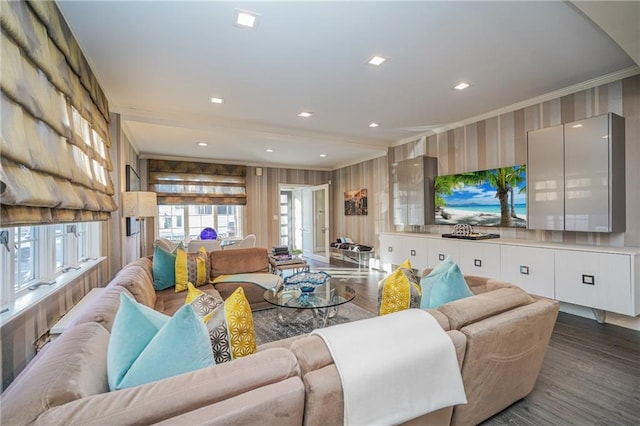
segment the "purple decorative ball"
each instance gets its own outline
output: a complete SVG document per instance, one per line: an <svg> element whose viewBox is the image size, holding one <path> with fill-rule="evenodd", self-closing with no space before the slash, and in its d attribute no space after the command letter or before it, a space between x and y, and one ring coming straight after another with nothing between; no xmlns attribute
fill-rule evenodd
<svg viewBox="0 0 640 426"><path fill-rule="evenodd" d="M200 239L203 240L215 240L217 239L217 235L216 230L210 227L207 227L202 230L200 234Z"/></svg>

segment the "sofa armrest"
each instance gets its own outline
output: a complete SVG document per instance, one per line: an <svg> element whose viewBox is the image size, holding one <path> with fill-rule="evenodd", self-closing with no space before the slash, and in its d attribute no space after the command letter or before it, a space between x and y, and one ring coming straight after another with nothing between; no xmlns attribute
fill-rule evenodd
<svg viewBox="0 0 640 426"><path fill-rule="evenodd" d="M533 303L515 308L464 327L460 330L467 338L467 347L462 373L468 404L458 405L454 411L452 424L477 424L488 418L529 394L535 385L554 326L559 306L558 301L540 300Z"/></svg>
<svg viewBox="0 0 640 426"><path fill-rule="evenodd" d="M467 325L501 313L520 306L530 304L535 300L524 291L517 287L509 287L495 290L460 299L440 306L438 310L449 318L450 329L458 330Z"/></svg>
<svg viewBox="0 0 640 426"><path fill-rule="evenodd" d="M296 359L292 353L285 349L271 349L229 362L136 387L90 396L50 409L39 416L35 423L44 425L59 424L98 424L147 424L161 421L229 399L261 387L284 381L292 377L299 378L300 370Z"/></svg>

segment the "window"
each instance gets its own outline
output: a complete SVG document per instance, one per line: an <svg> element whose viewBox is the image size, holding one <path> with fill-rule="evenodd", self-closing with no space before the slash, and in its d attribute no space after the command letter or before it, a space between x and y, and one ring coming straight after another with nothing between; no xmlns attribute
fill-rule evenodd
<svg viewBox="0 0 640 426"><path fill-rule="evenodd" d="M177 241L187 241L193 239L198 239L201 232L204 228L210 227L215 229L219 237L225 238L242 237L241 225L244 206L224 205L158 205L159 221L159 237Z"/></svg>
<svg viewBox="0 0 640 426"><path fill-rule="evenodd" d="M34 280L36 276L35 263L35 252L37 241L35 227L19 227L14 229L14 275L13 280L15 293L26 287L30 281Z"/></svg>
<svg viewBox="0 0 640 426"><path fill-rule="evenodd" d="M217 228L216 229L219 235L230 237L241 237L243 233L239 231L240 215L243 208L238 206L225 205L227 206L217 206L216 217Z"/></svg>
<svg viewBox="0 0 640 426"><path fill-rule="evenodd" d="M289 222L289 218L292 213L292 201L293 195L292 191L288 190L281 190L280 195L280 243L282 246L286 246L290 247L292 230Z"/></svg>
<svg viewBox="0 0 640 426"><path fill-rule="evenodd" d="M50 281L62 274L65 267L78 267L85 259L98 256L100 251L100 234L101 230L99 221L75 224L63 224L4 228L0 230L7 238L6 246L0 244L0 290L0 304L9 303L28 290L29 286L38 281Z"/></svg>
<svg viewBox="0 0 640 426"><path fill-rule="evenodd" d="M55 270L57 271L62 269L65 265L65 258L66 226L68 225L62 224L54 225L55 235Z"/></svg>

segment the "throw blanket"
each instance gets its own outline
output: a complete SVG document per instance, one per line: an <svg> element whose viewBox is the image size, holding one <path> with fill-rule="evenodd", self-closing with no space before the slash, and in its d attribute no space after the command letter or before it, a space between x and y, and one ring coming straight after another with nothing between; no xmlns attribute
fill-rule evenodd
<svg viewBox="0 0 640 426"><path fill-rule="evenodd" d="M246 273L244 274L240 274L220 275L213 280L213 284L220 283L224 283L243 282L255 284L265 289L269 289L279 285L282 281L281 277L270 273Z"/></svg>
<svg viewBox="0 0 640 426"><path fill-rule="evenodd" d="M434 318L426 312L418 309L410 309L396 313L315 330L311 333L322 337L330 350L341 379L344 395L344 425L387 425L401 423L438 409L467 402L453 343Z"/></svg>

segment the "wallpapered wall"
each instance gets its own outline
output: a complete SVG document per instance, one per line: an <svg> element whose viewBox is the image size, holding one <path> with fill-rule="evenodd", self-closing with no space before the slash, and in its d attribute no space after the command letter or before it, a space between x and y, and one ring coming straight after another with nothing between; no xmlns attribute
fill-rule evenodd
<svg viewBox="0 0 640 426"><path fill-rule="evenodd" d="M331 218L331 229L332 240L342 236L348 237L360 244L377 247L377 234L388 230L388 224L391 220L389 199L388 164L387 155L348 167L336 170L331 173L332 185L331 204L333 208ZM367 189L368 205L368 214L361 216L346 216L344 212L344 191Z"/></svg>
<svg viewBox="0 0 640 426"><path fill-rule="evenodd" d="M625 116L626 144L626 197L627 221L626 232L615 234L538 231L510 228L502 228L498 231L503 237L594 245L629 246L640 247L640 136L640 75L628 78L504 114L390 148L387 156L337 170L332 172L334 209L333 216L333 235L346 235L359 242L377 247L377 234L386 231L404 231L404 229L390 224L389 171L391 163L423 155L437 157L439 174L450 174L508 166L526 163L526 132L611 112ZM369 200L369 216L345 217L342 208L342 193L346 190L368 188ZM449 232L449 226L426 226L412 228L405 231L439 233Z"/></svg>
<svg viewBox="0 0 640 426"><path fill-rule="evenodd" d="M257 176L255 167L247 167L246 189L248 202L245 211L245 234L252 233L256 235L256 247L270 247L280 244L280 234L279 221L274 221L273 217L280 214L279 193L281 184L296 185L317 185L329 183L330 173L325 171L320 171L276 168L262 168L262 176Z"/></svg>

